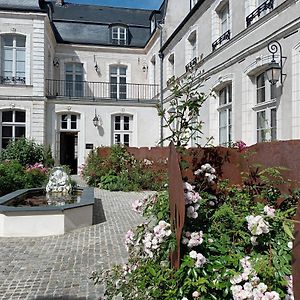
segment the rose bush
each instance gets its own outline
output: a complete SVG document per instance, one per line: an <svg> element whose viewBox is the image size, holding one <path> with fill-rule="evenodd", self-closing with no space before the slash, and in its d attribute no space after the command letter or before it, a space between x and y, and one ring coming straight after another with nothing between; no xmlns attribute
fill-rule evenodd
<svg viewBox="0 0 300 300"><path fill-rule="evenodd" d="M176 242L169 223L168 192L161 192L154 196L133 203L134 210L143 213L147 221L126 234L126 244L129 254L128 263L123 266L119 265L100 273L93 273L92 277L96 283L106 283L106 296L108 300L121 293L124 299L191 300L204 300L208 299L223 300L262 300L293 299L291 269L291 258L293 218L298 200L298 192L286 196L280 206L275 200L282 196L278 189L275 199L273 191L276 187L272 187L270 182L258 191L263 198L258 201L247 181L247 186L230 186L225 182L219 182L214 168L208 164L204 164L200 169L195 171L197 181L194 186L186 182L184 184L184 192L186 208L186 218L181 243L181 264L178 270L173 269L169 262L169 252L175 248Z"/></svg>

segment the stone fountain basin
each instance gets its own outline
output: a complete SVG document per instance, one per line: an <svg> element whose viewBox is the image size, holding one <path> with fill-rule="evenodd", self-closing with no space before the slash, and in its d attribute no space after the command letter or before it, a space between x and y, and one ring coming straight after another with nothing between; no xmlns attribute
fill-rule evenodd
<svg viewBox="0 0 300 300"><path fill-rule="evenodd" d="M14 199L25 196L31 197L30 196L39 192L43 193L44 189L40 188L28 189L22 189L0 197L0 237L30 237L56 235L60 235L78 228L92 225L93 221L93 210L95 201L94 194L94 188L87 187L82 189L80 203L68 204L60 206L44 206L20 207L6 206L7 203Z"/></svg>

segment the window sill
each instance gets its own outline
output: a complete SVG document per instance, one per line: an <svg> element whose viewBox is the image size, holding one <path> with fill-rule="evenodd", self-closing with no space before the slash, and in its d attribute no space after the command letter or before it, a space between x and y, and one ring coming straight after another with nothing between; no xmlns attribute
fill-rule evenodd
<svg viewBox="0 0 300 300"><path fill-rule="evenodd" d="M24 84L6 83L0 83L0 87L12 87L16 88L14 87L21 88L30 88L28 87L32 88L33 86L34 85Z"/></svg>
<svg viewBox="0 0 300 300"><path fill-rule="evenodd" d="M277 99L274 99L270 100L256 104L252 109L255 111L258 111L269 107L273 107L277 105Z"/></svg>

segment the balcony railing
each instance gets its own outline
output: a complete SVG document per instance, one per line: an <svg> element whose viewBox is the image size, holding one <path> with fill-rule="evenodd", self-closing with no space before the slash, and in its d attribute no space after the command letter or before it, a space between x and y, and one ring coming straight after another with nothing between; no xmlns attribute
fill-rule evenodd
<svg viewBox="0 0 300 300"><path fill-rule="evenodd" d="M259 18L263 12L267 11L268 9L271 10L274 8L274 0L267 0L259 6L250 14L246 17L246 21L247 27L251 25L252 21L257 17Z"/></svg>
<svg viewBox="0 0 300 300"><path fill-rule="evenodd" d="M212 43L212 50L214 51L218 46L219 45L220 45L224 42L222 41L229 40L230 40L230 30L227 30L225 33L220 36L217 40Z"/></svg>
<svg viewBox="0 0 300 300"><path fill-rule="evenodd" d="M65 98L93 100L137 101L145 101L149 100L158 101L158 85L152 84L143 84L121 83L100 82L78 81L55 80L47 79L46 82L46 96L50 98Z"/></svg>
<svg viewBox="0 0 300 300"><path fill-rule="evenodd" d="M0 76L0 84L12 84L17 85L19 84L24 85L25 83L25 77L11 76Z"/></svg>

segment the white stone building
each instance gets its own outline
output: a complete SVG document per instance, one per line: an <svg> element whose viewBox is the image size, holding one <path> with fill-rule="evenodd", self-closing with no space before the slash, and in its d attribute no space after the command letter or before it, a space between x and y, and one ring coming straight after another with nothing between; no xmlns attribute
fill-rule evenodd
<svg viewBox="0 0 300 300"><path fill-rule="evenodd" d="M62 1L28 0L0 0L0 50L1 56L0 73L0 148L5 148L9 140L24 136L51 147L57 163L70 165L74 172L85 160L90 150L98 146L119 143L132 146L155 146L163 134L160 119L157 114L156 104L162 101L168 107L166 82L171 76L182 77L196 59L202 55L203 59L201 78L204 92L215 91L217 97L206 102L199 118L205 122L204 131L205 136L215 136L214 143L226 145L239 139L251 144L265 140L299 139L300 135L300 16L300 0L294 0L181 0L165 0L160 9L156 11L73 4ZM273 57L267 46L273 39L282 45L282 82L271 85L264 75ZM275 62L281 62L278 51L275 55ZM161 97L160 81L164 90Z"/></svg>

